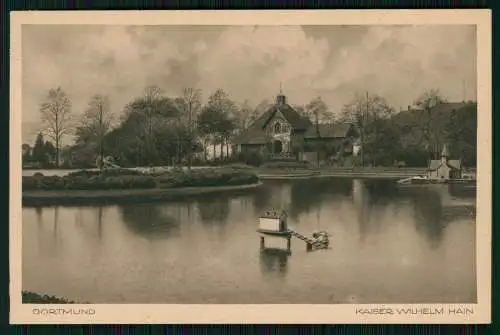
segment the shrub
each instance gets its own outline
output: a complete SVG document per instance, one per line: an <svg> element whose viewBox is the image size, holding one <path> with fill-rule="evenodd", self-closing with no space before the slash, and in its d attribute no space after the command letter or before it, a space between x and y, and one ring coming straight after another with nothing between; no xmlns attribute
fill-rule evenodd
<svg viewBox="0 0 500 335"><path fill-rule="evenodd" d="M246 164L240 163L233 163L227 166L227 168L242 170L250 170L254 168L255 167Z"/></svg>
<svg viewBox="0 0 500 335"><path fill-rule="evenodd" d="M22 291L22 302L26 304L72 304L76 303L76 302L68 300L64 298L43 294L43 295L31 292L26 291Z"/></svg>
<svg viewBox="0 0 500 335"><path fill-rule="evenodd" d="M102 175L107 177L116 176L139 176L143 175L143 173L139 171L135 170L123 169L106 169L101 171L99 170L81 170L74 172L68 174L67 176L74 177L80 176L87 177Z"/></svg>
<svg viewBox="0 0 500 335"><path fill-rule="evenodd" d="M257 151L246 151L239 153L237 156L236 161L252 166L257 167L261 165L262 165L265 160L264 155Z"/></svg>
<svg viewBox="0 0 500 335"><path fill-rule="evenodd" d="M88 177L98 175L102 172L94 170L93 170L81 170L73 172L72 172L66 175L69 177Z"/></svg>

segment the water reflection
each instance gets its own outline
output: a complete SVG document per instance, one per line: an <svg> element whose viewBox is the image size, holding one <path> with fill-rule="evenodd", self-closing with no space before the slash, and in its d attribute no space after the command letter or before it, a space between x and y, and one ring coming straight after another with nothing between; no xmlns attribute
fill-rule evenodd
<svg viewBox="0 0 500 335"><path fill-rule="evenodd" d="M285 276L288 270L288 257L290 256L290 252L284 250L262 249L260 251L260 263L261 273L264 275L272 275Z"/></svg>
<svg viewBox="0 0 500 335"><path fill-rule="evenodd" d="M98 234L98 239L101 240L102 240L102 233L103 227L102 229L103 219L103 207L101 206L99 206L97 210L97 216Z"/></svg>
<svg viewBox="0 0 500 335"><path fill-rule="evenodd" d="M330 202L334 199L339 199L349 197L352 192L352 179L337 179L325 180L319 179L303 180L299 180L293 183L291 188L290 203L294 205L288 209L292 219L296 220L300 215L309 213L322 206L326 202Z"/></svg>
<svg viewBox="0 0 500 335"><path fill-rule="evenodd" d="M420 192L412 196L411 201L414 215L413 215L416 231L424 236L428 242L431 248L438 248L443 238L444 224L441 220L442 210L443 209L440 195L436 192L425 190L421 190Z"/></svg>
<svg viewBox="0 0 500 335"><path fill-rule="evenodd" d="M149 239L158 238L166 238L177 235L179 231L179 222L173 217L166 213L167 206L163 205L141 204L130 204L125 206L120 206L121 215L126 227L136 234L146 237Z"/></svg>
<svg viewBox="0 0 500 335"><path fill-rule="evenodd" d="M372 198L370 194L363 181L359 180L352 180L352 197L357 217L359 229L359 238L362 243L370 232L371 217L372 211Z"/></svg>
<svg viewBox="0 0 500 335"><path fill-rule="evenodd" d="M331 303L332 289L338 297L356 295L362 303L470 302L475 296L474 257L474 198L458 198L439 191L422 189L410 194L398 192L391 183L343 179L267 182L254 192L245 194L222 194L194 197L169 202L115 206L23 208L23 288L51 294L79 298L97 303L150 302L167 303L200 303L207 295L222 303L284 302L289 303ZM255 229L263 209L271 206L284 207L290 212L292 224L299 223L298 231L306 234L325 229L332 233L331 250L315 253L297 252L292 256L285 250L259 250ZM293 245L302 248L301 242L294 240Z"/></svg>
<svg viewBox="0 0 500 335"><path fill-rule="evenodd" d="M41 226L43 221L42 218L42 214L43 210L42 207L35 207L35 210L37 221L38 226Z"/></svg>
<svg viewBox="0 0 500 335"><path fill-rule="evenodd" d="M204 196L197 199L197 206L201 221L204 225L226 224L230 209L229 203L231 199L226 196L220 196L216 197L210 196Z"/></svg>

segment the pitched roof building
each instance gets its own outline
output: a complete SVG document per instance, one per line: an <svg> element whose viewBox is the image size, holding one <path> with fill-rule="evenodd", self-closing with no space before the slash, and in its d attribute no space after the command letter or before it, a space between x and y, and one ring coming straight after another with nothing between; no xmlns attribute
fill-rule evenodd
<svg viewBox="0 0 500 335"><path fill-rule="evenodd" d="M269 149L272 154L293 156L292 153L297 154L301 151L308 151L307 145L303 145L308 142L316 142L321 141L325 143L327 147L340 147L340 143L345 144L344 140L355 133L353 125L349 124L334 123L314 125L309 118L300 114L291 106L287 102L286 96L281 92L277 95L275 103L246 130L235 139L234 143L237 144L240 150L245 150L249 149L258 150ZM345 148L344 144L341 148Z"/></svg>
<svg viewBox="0 0 500 335"><path fill-rule="evenodd" d="M449 160L449 152L446 143L443 147L440 160L431 160L429 163L428 172L428 176L430 179L437 180L446 181L450 179L457 179L461 178L461 174L462 168L460 160Z"/></svg>

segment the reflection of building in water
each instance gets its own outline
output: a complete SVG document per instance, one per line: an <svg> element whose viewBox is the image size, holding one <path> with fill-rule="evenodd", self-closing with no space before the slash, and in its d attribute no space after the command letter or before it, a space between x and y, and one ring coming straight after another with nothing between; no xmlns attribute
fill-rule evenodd
<svg viewBox="0 0 500 335"><path fill-rule="evenodd" d="M288 258L290 254L288 251L280 250L260 249L260 263L261 273L265 275L271 274L284 275L287 273Z"/></svg>
<svg viewBox="0 0 500 335"><path fill-rule="evenodd" d="M289 183L278 183L276 184L270 184L268 189L269 195L269 199L268 203L266 207L280 208L285 209L289 209L292 202L291 196L292 190L292 185Z"/></svg>
<svg viewBox="0 0 500 335"><path fill-rule="evenodd" d="M362 180L356 179L352 181L352 194L353 202L356 212L359 225L360 233L360 238L363 240L368 232L370 223L371 205L371 196L368 190L365 186Z"/></svg>

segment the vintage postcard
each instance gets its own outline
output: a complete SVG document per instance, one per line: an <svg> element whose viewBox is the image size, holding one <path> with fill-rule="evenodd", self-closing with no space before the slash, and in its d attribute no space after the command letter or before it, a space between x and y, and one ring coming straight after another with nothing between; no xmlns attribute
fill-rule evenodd
<svg viewBox="0 0 500 335"><path fill-rule="evenodd" d="M488 10L351 11L205 11L15 12L11 13L10 288L10 321L17 324L154 323L490 323L491 300L491 154L492 150L491 19Z"/></svg>

